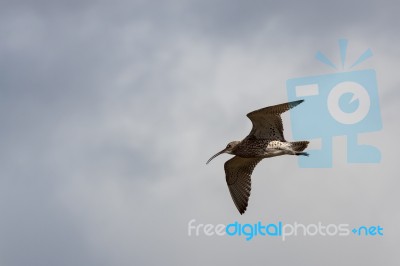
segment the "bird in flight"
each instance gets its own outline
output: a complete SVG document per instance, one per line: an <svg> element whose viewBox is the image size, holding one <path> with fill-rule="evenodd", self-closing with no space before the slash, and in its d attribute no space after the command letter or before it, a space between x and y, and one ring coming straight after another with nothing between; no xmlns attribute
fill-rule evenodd
<svg viewBox="0 0 400 266"><path fill-rule="evenodd" d="M221 151L211 157L206 164L219 155L225 153L231 154L236 156L225 162L224 166L226 177L226 181L232 198L240 214L243 214L247 209L251 188L251 175L255 167L262 159L282 155L300 155L307 156L310 154L303 152L307 147L310 141L303 141L287 142L284 137L283 132L283 127L281 114L298 105L305 100L300 100L276 105L267 107L248 113L247 116L252 122L252 129L248 136L241 141L232 141Z"/></svg>

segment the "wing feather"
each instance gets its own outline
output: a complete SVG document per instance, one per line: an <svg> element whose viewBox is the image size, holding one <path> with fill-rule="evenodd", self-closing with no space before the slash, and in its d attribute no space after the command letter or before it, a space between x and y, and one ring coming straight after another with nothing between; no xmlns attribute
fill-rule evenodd
<svg viewBox="0 0 400 266"><path fill-rule="evenodd" d="M281 114L298 105L304 101L304 100L295 101L271 106L254 111L247 114L247 116L252 122L253 126L251 131L246 139L252 138L261 139L274 139L282 141L285 141L283 133L283 126L281 116Z"/></svg>
<svg viewBox="0 0 400 266"><path fill-rule="evenodd" d="M244 158L236 156L224 163L224 167L226 175L226 180L230 193L235 205L240 213L243 214L246 210L251 190L251 175L255 167L262 159L260 158Z"/></svg>

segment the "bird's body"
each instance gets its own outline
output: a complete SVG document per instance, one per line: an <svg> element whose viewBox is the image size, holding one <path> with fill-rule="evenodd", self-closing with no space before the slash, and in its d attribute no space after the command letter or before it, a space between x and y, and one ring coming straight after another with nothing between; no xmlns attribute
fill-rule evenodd
<svg viewBox="0 0 400 266"><path fill-rule="evenodd" d="M241 141L234 141L229 143L225 149L211 157L207 163L217 156L223 153L227 153L237 155L224 164L226 179L230 193L235 204L240 213L243 214L247 208L251 187L251 175L255 167L262 159L282 155L303 155L308 156L308 153L302 151L308 146L308 141L287 142L283 135L283 127L280 114L300 104L303 100L292 102L281 104L260 109L252 112L247 115L252 122L253 127L249 135Z"/></svg>
<svg viewBox="0 0 400 266"><path fill-rule="evenodd" d="M301 142L289 142L277 140L259 139L245 139L238 144L232 151L231 153L240 157L247 158L266 158L288 154L291 155L296 155L300 151L294 149L295 145L293 143L297 144ZM305 146L308 142L304 142Z"/></svg>

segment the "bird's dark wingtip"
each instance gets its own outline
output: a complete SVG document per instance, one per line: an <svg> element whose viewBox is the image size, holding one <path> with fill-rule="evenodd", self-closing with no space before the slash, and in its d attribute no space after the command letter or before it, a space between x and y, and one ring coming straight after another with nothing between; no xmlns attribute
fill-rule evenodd
<svg viewBox="0 0 400 266"><path fill-rule="evenodd" d="M293 108L297 106L306 100L302 99L300 100L293 101L288 103L289 107L289 109Z"/></svg>
<svg viewBox="0 0 400 266"><path fill-rule="evenodd" d="M300 100L294 101L291 103L295 105L293 106L296 106L304 102L306 100L302 99Z"/></svg>

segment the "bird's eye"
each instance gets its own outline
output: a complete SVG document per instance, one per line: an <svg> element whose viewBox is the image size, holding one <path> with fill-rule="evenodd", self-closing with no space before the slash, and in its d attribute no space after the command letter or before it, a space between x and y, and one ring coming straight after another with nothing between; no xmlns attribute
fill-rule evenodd
<svg viewBox="0 0 400 266"><path fill-rule="evenodd" d="M230 148L231 146L231 144L229 144L228 143L227 148Z"/></svg>

